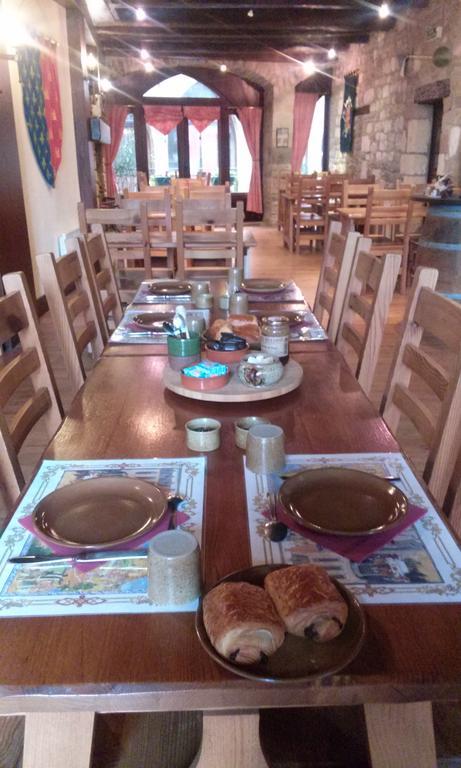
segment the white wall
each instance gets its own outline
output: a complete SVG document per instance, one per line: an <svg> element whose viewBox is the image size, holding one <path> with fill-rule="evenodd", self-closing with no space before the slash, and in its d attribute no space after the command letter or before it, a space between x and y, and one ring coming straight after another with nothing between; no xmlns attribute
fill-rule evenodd
<svg viewBox="0 0 461 768"><path fill-rule="evenodd" d="M33 261L37 296L42 293L34 258L34 254L46 251L57 251L57 239L60 234L77 228L77 203L79 199L78 173L74 132L68 52L65 9L51 0L24 0L20 3L15 0L3 0L3 10L16 14L29 30L41 36L54 39L57 43L58 72L63 123L62 161L58 170L54 189L49 187L43 179L34 156L24 117L21 86L18 79L18 70L16 62L10 62L10 73L20 165L29 238Z"/></svg>

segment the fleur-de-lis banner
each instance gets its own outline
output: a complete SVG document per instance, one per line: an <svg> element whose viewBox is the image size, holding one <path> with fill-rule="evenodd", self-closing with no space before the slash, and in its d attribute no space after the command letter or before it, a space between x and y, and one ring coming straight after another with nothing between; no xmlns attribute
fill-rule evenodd
<svg viewBox="0 0 461 768"><path fill-rule="evenodd" d="M353 140L354 114L356 99L356 93L358 78L356 72L345 76L344 98L341 116L340 135L340 151L344 153L348 153L352 152Z"/></svg>
<svg viewBox="0 0 461 768"><path fill-rule="evenodd" d="M62 138L62 117L55 51L54 47L41 42L39 47L21 47L18 52L18 60L19 78L22 85L24 112L25 118L35 157L42 175L48 185L54 187L57 172L61 162Z"/></svg>

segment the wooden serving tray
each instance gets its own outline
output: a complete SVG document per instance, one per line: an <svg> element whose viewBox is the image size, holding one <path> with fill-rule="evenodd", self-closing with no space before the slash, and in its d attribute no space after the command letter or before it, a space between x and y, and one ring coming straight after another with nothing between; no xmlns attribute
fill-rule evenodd
<svg viewBox="0 0 461 768"><path fill-rule="evenodd" d="M165 367L163 380L166 388L178 394L189 398L203 401L224 402L245 402L271 399L288 393L300 386L303 376L303 368L295 361L290 359L284 368L284 375L275 385L268 387L250 387L241 383L236 369L231 370L231 376L226 385L219 389L201 392L188 389L182 385L180 373L172 370L167 364Z"/></svg>

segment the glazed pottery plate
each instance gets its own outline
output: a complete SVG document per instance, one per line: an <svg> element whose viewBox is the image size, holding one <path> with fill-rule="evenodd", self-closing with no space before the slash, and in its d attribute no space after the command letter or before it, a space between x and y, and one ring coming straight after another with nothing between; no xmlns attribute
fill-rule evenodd
<svg viewBox="0 0 461 768"><path fill-rule="evenodd" d="M60 488L43 498L34 510L32 518L35 527L40 534L56 544L77 547L81 549L101 549L128 542L137 537L148 533L161 519L167 508L167 500L163 491L157 486L134 477L102 477L79 481Z"/></svg>
<svg viewBox="0 0 461 768"><path fill-rule="evenodd" d="M329 642L321 643L287 634L281 647L263 663L248 665L239 665L220 655L211 644L203 622L202 600L196 615L196 630L202 646L211 657L224 668L242 677L263 682L281 683L306 682L338 672L348 665L357 655L362 645L365 634L365 617L361 605L348 589L333 578L332 580L348 605L349 611L346 623L341 634ZM266 575L272 570L287 566L260 565L230 574L220 581L244 581L262 587Z"/></svg>
<svg viewBox="0 0 461 768"><path fill-rule="evenodd" d="M164 281L159 281L150 285L149 292L154 295L165 296L169 296L186 295L191 293L191 284L187 282L172 280L168 280Z"/></svg>
<svg viewBox="0 0 461 768"><path fill-rule="evenodd" d="M138 314L133 317L133 322L141 328L156 333L167 334L163 327L163 323L172 321L174 313L165 313L146 312Z"/></svg>
<svg viewBox="0 0 461 768"><path fill-rule="evenodd" d="M284 509L297 523L317 532L350 536L374 534L388 529L400 523L407 513L408 501L405 495L387 480L369 473L350 469L328 467L302 471L285 480L279 491L279 499Z"/></svg>
<svg viewBox="0 0 461 768"><path fill-rule="evenodd" d="M281 291L287 287L287 283L285 282L273 279L247 279L243 281L241 286L243 290L247 292L264 293L269 293Z"/></svg>

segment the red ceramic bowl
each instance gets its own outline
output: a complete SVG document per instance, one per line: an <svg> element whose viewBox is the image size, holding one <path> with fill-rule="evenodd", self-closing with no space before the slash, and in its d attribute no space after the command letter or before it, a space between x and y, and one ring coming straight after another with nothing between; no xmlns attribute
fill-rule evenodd
<svg viewBox="0 0 461 768"><path fill-rule="evenodd" d="M231 364L240 362L248 353L249 349L249 345L247 343L246 347L240 350L226 351L217 350L208 348L208 345L205 345L205 353L207 359L213 362L225 364Z"/></svg>
<svg viewBox="0 0 461 768"><path fill-rule="evenodd" d="M181 382L184 387L191 390L202 392L209 391L222 388L228 381L230 376L230 371L227 371L227 373L211 377L212 378L197 378L185 375L181 371Z"/></svg>

